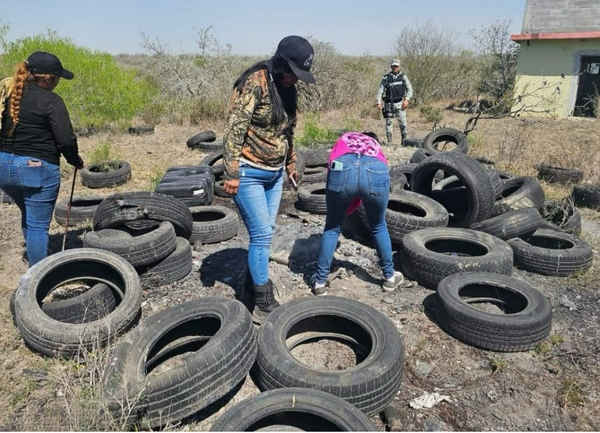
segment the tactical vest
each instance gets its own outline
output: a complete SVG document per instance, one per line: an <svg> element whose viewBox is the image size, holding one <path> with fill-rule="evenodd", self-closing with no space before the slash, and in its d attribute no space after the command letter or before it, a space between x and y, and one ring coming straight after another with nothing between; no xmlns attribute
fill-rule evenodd
<svg viewBox="0 0 600 433"><path fill-rule="evenodd" d="M405 79L404 75L400 73L394 79L394 75L390 73L385 75L386 81L386 87L384 95L384 101L387 102L397 103L402 101L406 93L407 88Z"/></svg>

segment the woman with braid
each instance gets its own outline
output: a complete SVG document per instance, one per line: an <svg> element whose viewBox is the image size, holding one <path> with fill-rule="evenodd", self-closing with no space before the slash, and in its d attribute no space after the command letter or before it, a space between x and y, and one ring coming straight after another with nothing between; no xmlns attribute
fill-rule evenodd
<svg viewBox="0 0 600 433"><path fill-rule="evenodd" d="M68 163L78 168L82 168L84 164L78 152L77 142L66 107L61 97L53 92L61 78L72 79L75 74L63 68L59 59L50 53L38 51L30 55L27 61L18 63L14 77L0 80L0 187L17 204L22 214L21 223L29 265L32 266L47 256L48 232L60 185L60 154L64 156Z"/></svg>

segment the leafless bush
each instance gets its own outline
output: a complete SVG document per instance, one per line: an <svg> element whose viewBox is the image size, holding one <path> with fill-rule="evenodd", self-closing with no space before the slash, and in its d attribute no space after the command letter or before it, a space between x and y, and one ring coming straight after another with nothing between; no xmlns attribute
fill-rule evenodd
<svg viewBox="0 0 600 433"><path fill-rule="evenodd" d="M472 94L474 90L473 86L476 69L474 56L467 52L462 52L455 42L455 34L450 30L439 27L430 20L422 25L416 24L414 28L406 27L402 30L395 44L395 51L402 60L402 69L408 76L414 89L413 101L418 105L426 103L431 100L465 96Z"/></svg>
<svg viewBox="0 0 600 433"><path fill-rule="evenodd" d="M311 43L315 51L315 58L312 71L317 79L317 84L308 85L303 83L299 83L299 103L301 110L313 112L347 107L369 99L375 100L376 91L379 84L378 79L382 72L378 70L372 58L362 57L351 57L340 54L332 43L317 40L309 36L308 39Z"/></svg>
<svg viewBox="0 0 600 433"><path fill-rule="evenodd" d="M486 27L482 27L477 31L471 30L470 35L477 53L480 57L480 69L478 87L479 93L491 96L496 101L512 99L512 93L515 82L519 45L510 39L510 32L511 20L497 21ZM504 108L511 109L510 106Z"/></svg>
<svg viewBox="0 0 600 433"><path fill-rule="evenodd" d="M173 121L187 121L194 124L203 119L221 118L225 116L227 104L232 90L233 83L244 67L240 62L241 56L233 56L229 45L223 46L212 34L212 27L196 29L196 42L199 52L194 54L187 53L171 54L168 45L143 33L141 46L152 55L148 58L149 68L160 90L159 100L151 108L155 111L179 115L180 119L169 119Z"/></svg>

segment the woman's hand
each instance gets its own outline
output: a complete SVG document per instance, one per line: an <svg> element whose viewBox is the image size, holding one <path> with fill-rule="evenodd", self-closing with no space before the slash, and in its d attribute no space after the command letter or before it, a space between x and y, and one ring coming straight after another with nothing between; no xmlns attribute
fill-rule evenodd
<svg viewBox="0 0 600 433"><path fill-rule="evenodd" d="M80 157L79 156L79 160L77 165L75 165L73 166L79 170L83 169L84 167L84 162L82 158Z"/></svg>
<svg viewBox="0 0 600 433"><path fill-rule="evenodd" d="M298 190L298 175L297 171L293 171L288 175L288 179L289 181L292 185L295 190Z"/></svg>
<svg viewBox="0 0 600 433"><path fill-rule="evenodd" d="M223 188L227 194L233 195L237 194L237 193L239 189L239 179L231 179L225 181L223 187Z"/></svg>

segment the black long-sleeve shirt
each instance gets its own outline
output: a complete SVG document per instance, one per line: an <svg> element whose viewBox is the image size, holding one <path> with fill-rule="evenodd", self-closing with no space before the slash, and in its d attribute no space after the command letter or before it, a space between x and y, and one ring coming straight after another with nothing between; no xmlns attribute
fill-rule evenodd
<svg viewBox="0 0 600 433"><path fill-rule="evenodd" d="M41 159L53 164L59 165L61 153L69 164L79 165L79 157L77 141L66 106L60 96L33 83L28 82L25 87L20 103L19 120L13 134L9 138L8 134L13 125L12 119L9 115L10 97L8 100L1 120L2 124L0 142L0 151L25 156L29 156Z"/></svg>

